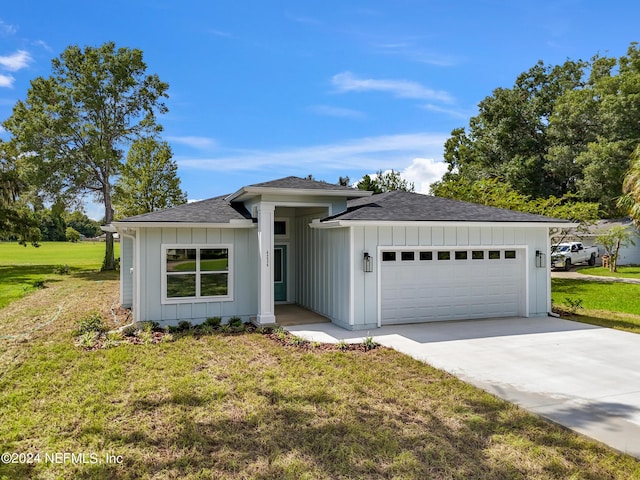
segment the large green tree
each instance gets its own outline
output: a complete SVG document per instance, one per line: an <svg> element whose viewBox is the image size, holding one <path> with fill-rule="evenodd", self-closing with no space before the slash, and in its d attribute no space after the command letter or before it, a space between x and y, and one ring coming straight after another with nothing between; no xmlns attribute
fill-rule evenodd
<svg viewBox="0 0 640 480"><path fill-rule="evenodd" d="M445 159L450 169L441 182L454 184L460 181L471 182L494 178L506 183L518 193L532 198L563 197L568 193L583 201L599 203L604 214L611 216L621 213L616 201L622 192L622 179L629 166L629 155L640 141L640 53L637 43L632 43L623 57L617 58L595 56L589 61L569 61L557 66L548 66L541 62L517 78L513 87L497 89L480 103L478 115L471 118L468 127L455 129L445 145Z"/></svg>
<svg viewBox="0 0 640 480"><path fill-rule="evenodd" d="M635 149L632 155L630 167L624 178L623 189L624 194L618 201L618 205L629 213L629 214L634 221L636 227L640 227L640 143Z"/></svg>
<svg viewBox="0 0 640 480"><path fill-rule="evenodd" d="M116 218L122 218L169 208L186 203L187 197L180 187L180 180L177 174L177 164L172 159L172 152L168 143L159 141L154 138L144 138L133 143L128 153L126 163L122 166L120 175L115 185L114 198L115 214Z"/></svg>
<svg viewBox="0 0 640 480"><path fill-rule="evenodd" d="M415 191L415 187L413 183L401 177L400 173L395 171L393 169L385 172L381 170L377 171L375 175L371 176L367 174L356 184L357 189L372 191L377 194L397 190L402 190L411 192Z"/></svg>
<svg viewBox="0 0 640 480"><path fill-rule="evenodd" d="M147 75L142 50L117 47L112 41L96 48L71 46L52 62L52 75L47 78L39 77L32 81L25 101L18 101L10 118L2 124L12 135L21 155L22 167L30 183L45 193L50 200L63 198L66 204L77 202L82 195L90 194L103 203L105 211L104 219L107 224L113 220L112 195L112 180L122 165L123 149L135 139L159 133L161 127L156 120L156 113L165 113L167 109L163 101L167 96L168 85L160 80L157 75ZM108 232L103 269L114 269L113 237Z"/></svg>

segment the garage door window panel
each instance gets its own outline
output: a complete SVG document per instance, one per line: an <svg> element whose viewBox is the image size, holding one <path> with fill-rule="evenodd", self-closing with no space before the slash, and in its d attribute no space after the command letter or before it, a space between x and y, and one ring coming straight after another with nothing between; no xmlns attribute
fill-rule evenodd
<svg viewBox="0 0 640 480"><path fill-rule="evenodd" d="M423 261L429 261L433 260L433 252L429 251L424 251L420 252L420 260Z"/></svg>
<svg viewBox="0 0 640 480"><path fill-rule="evenodd" d="M456 251L455 254L455 259L458 260L467 260L468 256L468 255L467 251Z"/></svg>
<svg viewBox="0 0 640 480"><path fill-rule="evenodd" d="M390 251L383 251L382 254L382 261L385 262L395 262L396 260L396 252Z"/></svg>

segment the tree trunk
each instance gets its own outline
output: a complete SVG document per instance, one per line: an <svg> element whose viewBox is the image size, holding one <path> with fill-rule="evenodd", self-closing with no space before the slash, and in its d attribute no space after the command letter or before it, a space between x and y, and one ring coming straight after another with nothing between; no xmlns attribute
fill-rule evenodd
<svg viewBox="0 0 640 480"><path fill-rule="evenodd" d="M106 244L105 255L101 271L114 270L115 268L114 243L113 234L110 232L106 232ZM105 210L105 224L110 225L113 220L113 213L110 186L108 182L105 182L105 186L103 190L103 194Z"/></svg>
<svg viewBox="0 0 640 480"><path fill-rule="evenodd" d="M613 272L617 272L617 263L618 255L621 243L621 242L620 238L618 238L616 243L614 256L613 254L612 258L611 271Z"/></svg>

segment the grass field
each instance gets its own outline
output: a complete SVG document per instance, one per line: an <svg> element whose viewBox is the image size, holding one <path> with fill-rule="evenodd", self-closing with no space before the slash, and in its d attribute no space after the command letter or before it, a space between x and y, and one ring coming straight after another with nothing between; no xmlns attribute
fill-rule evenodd
<svg viewBox="0 0 640 480"><path fill-rule="evenodd" d="M552 278L552 298L554 306L567 310L571 310L571 303L580 301L582 307L575 311L581 316L577 320L607 327L615 328L640 334L640 285L633 284Z"/></svg>
<svg viewBox="0 0 640 480"><path fill-rule="evenodd" d="M612 272L607 268L598 267L594 266L592 267L586 266L588 267L578 267L576 270L580 273L589 275L602 276L614 277L621 278L633 278L640 279L640 266L617 266L617 272Z"/></svg>
<svg viewBox="0 0 640 480"><path fill-rule="evenodd" d="M350 479L355 478L396 479L640 479L640 462L543 420L427 365L382 347L368 352L310 351L284 346L259 333L179 337L175 342L152 345L124 344L111 349L86 351L74 346L72 332L81 320L99 311L106 321L114 322L110 310L118 299L118 282L115 273L98 273L89 268L74 275L67 275L0 310L0 452L40 455L40 463L0 463L0 479L78 478L83 479L212 479ZM63 452L86 455L87 463L43 461Z"/></svg>
<svg viewBox="0 0 640 480"><path fill-rule="evenodd" d="M23 297L34 290L34 286L41 282L48 284L61 281L62 275L53 273L55 269L61 266L68 265L70 274L80 274L100 269L104 256L105 244L100 242L80 242L76 243L62 242L44 242L38 247L29 246L25 247L17 243L1 242L0 247L0 308L7 305L11 302ZM115 256L119 258L119 244L115 243Z"/></svg>

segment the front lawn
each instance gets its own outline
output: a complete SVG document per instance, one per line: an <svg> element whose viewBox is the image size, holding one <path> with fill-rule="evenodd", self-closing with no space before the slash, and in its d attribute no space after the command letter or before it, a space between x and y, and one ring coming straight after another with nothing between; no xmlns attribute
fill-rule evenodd
<svg viewBox="0 0 640 480"><path fill-rule="evenodd" d="M0 242L0 308L52 282L57 282L61 280L61 273L78 274L89 271L95 271L100 269L104 255L106 245L102 242L44 242L38 247L20 245L16 242ZM119 243L114 246L116 258L119 258ZM69 266L68 273L64 267Z"/></svg>
<svg viewBox="0 0 640 480"><path fill-rule="evenodd" d="M578 267L576 271L583 274L599 276L623 278L631 278L640 279L640 266L617 266L617 272L612 272L607 268L585 266L587 267Z"/></svg>
<svg viewBox="0 0 640 480"><path fill-rule="evenodd" d="M603 326L620 329L640 334L640 285L614 282L587 281L574 279L552 278L552 299L554 307L567 312L573 310L580 315L576 320ZM580 304L580 308L573 308Z"/></svg>
<svg viewBox="0 0 640 480"><path fill-rule="evenodd" d="M112 323L111 308L118 297L118 283L115 274L90 273L67 277L0 310L0 452L40 454L40 463L0 463L0 479L65 478L295 479L386 478L411 479L566 479L640 479L639 461L541 419L438 370L389 349L344 352L286 347L259 333L178 337L174 342L143 345L123 344L111 349L87 351L74 346L71 333L81 319L99 312ZM61 453L85 455L85 463L53 456Z"/></svg>

